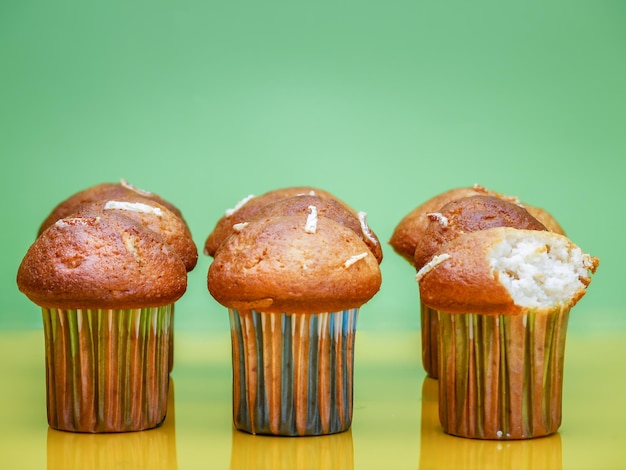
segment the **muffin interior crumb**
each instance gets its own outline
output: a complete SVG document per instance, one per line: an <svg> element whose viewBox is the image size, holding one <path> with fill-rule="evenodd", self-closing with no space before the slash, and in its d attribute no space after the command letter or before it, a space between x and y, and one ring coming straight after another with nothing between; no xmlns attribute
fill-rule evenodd
<svg viewBox="0 0 626 470"><path fill-rule="evenodd" d="M568 302L579 291L585 288L589 281L588 269L590 268L589 256L585 254L577 247L570 245L565 238L546 238L539 235L533 237L508 237L493 247L489 255L490 263L499 280L508 291L516 304L523 307L549 307Z"/></svg>

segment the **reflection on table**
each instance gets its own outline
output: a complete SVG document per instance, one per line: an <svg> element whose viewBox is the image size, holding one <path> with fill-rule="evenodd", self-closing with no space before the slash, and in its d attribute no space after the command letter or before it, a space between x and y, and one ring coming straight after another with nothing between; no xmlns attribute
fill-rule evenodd
<svg viewBox="0 0 626 470"><path fill-rule="evenodd" d="M321 469L336 468L350 470L354 469L354 456L352 436L351 430L331 435L309 437L283 437L255 435L236 430L233 426L232 435L231 470L260 470L265 469L278 470L282 469L317 468Z"/></svg>
<svg viewBox="0 0 626 470"><path fill-rule="evenodd" d="M468 469L499 470L505 468L509 470L562 470L562 454L561 437L558 432L550 436L535 439L503 441L471 439L447 435L442 431L438 414L438 381L425 376L422 389L421 429L419 470L444 469Z"/></svg>
<svg viewBox="0 0 626 470"><path fill-rule="evenodd" d="M154 470L174 470L178 468L176 448L175 430L174 383L170 377L168 397L168 409L166 418L162 425L156 428L144 431L134 432L93 434L58 431L49 427L47 437L47 470L135 469L144 468Z"/></svg>

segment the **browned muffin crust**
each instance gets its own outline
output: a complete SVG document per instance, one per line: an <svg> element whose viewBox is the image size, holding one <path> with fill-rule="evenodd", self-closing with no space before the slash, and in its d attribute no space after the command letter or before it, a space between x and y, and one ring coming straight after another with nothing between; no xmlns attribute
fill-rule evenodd
<svg viewBox="0 0 626 470"><path fill-rule="evenodd" d="M543 224L549 231L563 235L566 235L565 231L556 219L547 211L545 209L534 206L524 204L523 206L529 213Z"/></svg>
<svg viewBox="0 0 626 470"><path fill-rule="evenodd" d="M258 196L250 195L238 202L235 207L226 211L225 215L220 218L211 232L206 239L204 247L204 254L209 256L214 257L218 247L226 238L232 234L232 229L233 225L248 221L255 217L258 212L265 206L280 200L300 195L306 195L315 196L325 199L333 199L349 207L339 199L330 193L321 189L308 186L297 186L295 187L283 188L270 191Z"/></svg>
<svg viewBox="0 0 626 470"><path fill-rule="evenodd" d="M122 180L118 183L114 183L106 182L87 188L76 193L58 204L51 212L42 223L38 231L38 237L48 227L60 219L68 216L77 210L80 205L106 200L127 197L142 197L163 205L179 217L184 221L181 211L172 204L156 194L136 188L125 180Z"/></svg>
<svg viewBox="0 0 626 470"><path fill-rule="evenodd" d="M217 252L208 272L208 289L215 299L226 307L237 309L253 309L272 313L317 313L330 312L359 307L366 302L380 289L381 275L378 262L367 246L355 232L326 217L318 217L312 225L309 217L297 216L282 216L252 220L240 228L240 232L228 238Z"/></svg>
<svg viewBox="0 0 626 470"><path fill-rule="evenodd" d="M74 217L80 217L83 212L97 210L107 213L116 213L124 215L156 233L178 253L189 273L197 265L198 251L188 227L182 219L165 206L155 201L138 196L124 196L115 199L105 200L79 206L76 212L70 215Z"/></svg>
<svg viewBox="0 0 626 470"><path fill-rule="evenodd" d="M388 242L396 252L412 265L414 264L414 256L417 243L423 236L428 224L428 218L427 214L436 212L447 203L461 198L480 195L497 197L510 203L523 207L550 230L564 235L564 231L552 215L543 209L524 204L516 197L496 192L477 184L473 186L451 189L433 197L411 211L397 224Z"/></svg>
<svg viewBox="0 0 626 470"><path fill-rule="evenodd" d="M84 211L79 218L70 217L58 220L31 245L18 270L17 283L20 290L35 303L43 307L70 309L87 308L120 309L154 307L170 304L182 296L186 290L187 280L186 268L177 253L155 233L123 215L94 211Z"/></svg>
<svg viewBox="0 0 626 470"><path fill-rule="evenodd" d="M382 262L383 255L379 240L373 231L367 226L364 213L357 214L343 203L335 199L313 195L304 194L284 198L264 205L253 215L247 221L259 218L265 218L281 216L299 216L308 217L312 206L316 209L317 216L329 218L354 231L370 249L379 262ZM235 234L235 228L231 226L230 235Z"/></svg>
<svg viewBox="0 0 626 470"><path fill-rule="evenodd" d="M547 230L545 226L530 214L527 210L520 206L495 196L486 196L480 195L461 198L447 203L436 212L427 214L428 221L423 235L417 242L414 255L414 264L417 270L421 269L443 245L461 234L496 227L502 226L534 230Z"/></svg>
<svg viewBox="0 0 626 470"><path fill-rule="evenodd" d="M415 249L418 242L424 234L429 222L427 214L435 212L448 202L460 198L479 194L474 188L469 187L465 188L456 188L437 195L420 205L411 211L405 216L401 220L395 227L391 237L388 242L397 253L413 265Z"/></svg>
<svg viewBox="0 0 626 470"><path fill-rule="evenodd" d="M511 246L521 243L533 243L538 254L541 250L546 253L565 250L572 259L561 261L566 264L572 263L573 270L585 271L578 276L579 286L566 301L559 301L565 308L572 308L583 295L591 279L587 271L595 272L599 263L598 259L582 253L578 247L563 235L547 231L524 230L507 227L497 227L464 234L459 236L443 246L417 274L420 291L420 297L427 306L436 310L451 313L502 314L509 315L529 312L529 307L516 303L509 288L505 287L504 274L494 266L494 259L502 258L497 253L498 248L507 244ZM530 270L534 279L550 278L540 268L536 270ZM552 295L556 297L561 290L552 288ZM556 304L545 307L536 307L535 311L540 311L544 308L553 308ZM571 253L579 253L577 257Z"/></svg>

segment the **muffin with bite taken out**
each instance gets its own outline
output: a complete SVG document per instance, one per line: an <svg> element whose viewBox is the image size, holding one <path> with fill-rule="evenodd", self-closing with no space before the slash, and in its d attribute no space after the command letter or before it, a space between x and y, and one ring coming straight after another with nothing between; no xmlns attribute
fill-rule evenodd
<svg viewBox="0 0 626 470"><path fill-rule="evenodd" d="M425 305L439 313L439 411L441 424L446 433L463 437L485 439L524 439L548 435L556 432L561 423L562 395L565 340L570 310L584 294L599 263L598 259L585 253L565 236L548 231L528 230L505 227L499 227L463 234L443 245L420 270L417 275L421 297Z"/></svg>

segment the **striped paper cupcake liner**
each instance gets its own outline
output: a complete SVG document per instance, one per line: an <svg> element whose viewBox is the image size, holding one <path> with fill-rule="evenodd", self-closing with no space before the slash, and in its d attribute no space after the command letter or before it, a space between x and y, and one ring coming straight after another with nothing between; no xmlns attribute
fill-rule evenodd
<svg viewBox="0 0 626 470"><path fill-rule="evenodd" d="M557 431L561 423L563 372L565 343L569 309L557 309L549 314L532 312L522 315L488 315L439 313L440 334L439 365L439 409L440 421L446 433L470 438L489 439L524 439L549 435Z"/></svg>
<svg viewBox="0 0 626 470"><path fill-rule="evenodd" d="M250 433L289 436L321 435L341 432L350 428L352 417L354 346L358 309L319 314L265 313L249 310L230 310L233 369L233 420L236 428Z"/></svg>
<svg viewBox="0 0 626 470"><path fill-rule="evenodd" d="M437 310L430 308L420 301L420 323L421 335L422 357L422 363L425 371L429 377L438 378L439 332L439 323Z"/></svg>
<svg viewBox="0 0 626 470"><path fill-rule="evenodd" d="M166 416L169 378L169 353L172 305L162 307L124 310L98 309L42 309L45 339L47 410L49 424L52 428L68 431L93 433L135 431L157 427Z"/></svg>

